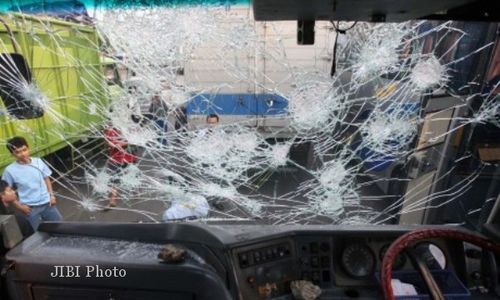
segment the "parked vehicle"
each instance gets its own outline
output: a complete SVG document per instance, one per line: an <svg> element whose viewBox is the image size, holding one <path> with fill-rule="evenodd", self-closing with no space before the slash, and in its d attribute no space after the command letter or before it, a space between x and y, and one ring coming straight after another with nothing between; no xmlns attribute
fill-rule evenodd
<svg viewBox="0 0 500 300"><path fill-rule="evenodd" d="M0 120L3 129L0 133L0 140L4 141L13 136L19 135L27 138L34 155L45 156L63 148L87 135L90 128L100 126L104 117L96 107L106 105L108 95L100 59L99 48L100 41L95 27L62 21L47 17L39 17L22 14L1 14L0 19L0 83L1 87ZM0 147L0 168L5 167L13 159L5 147Z"/></svg>

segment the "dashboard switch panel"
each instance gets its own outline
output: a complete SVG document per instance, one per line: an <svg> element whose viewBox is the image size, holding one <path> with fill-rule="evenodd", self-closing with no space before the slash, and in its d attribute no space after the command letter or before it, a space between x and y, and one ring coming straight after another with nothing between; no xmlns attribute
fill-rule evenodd
<svg viewBox="0 0 500 300"><path fill-rule="evenodd" d="M287 243L283 243L268 247L256 249L254 249L244 252L238 254L238 259L240 268L245 268L257 265L290 257L291 255L291 246Z"/></svg>
<svg viewBox="0 0 500 300"><path fill-rule="evenodd" d="M300 279L312 281L315 284L322 286L330 286L332 282L332 264L333 260L332 255L332 243L331 238L319 237L314 239L308 238L299 238L296 243L297 253L297 265L299 273L297 275Z"/></svg>

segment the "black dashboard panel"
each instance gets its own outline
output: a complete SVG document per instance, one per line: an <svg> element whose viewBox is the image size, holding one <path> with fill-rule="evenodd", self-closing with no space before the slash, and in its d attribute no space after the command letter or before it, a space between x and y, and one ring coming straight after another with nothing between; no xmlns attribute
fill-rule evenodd
<svg viewBox="0 0 500 300"><path fill-rule="evenodd" d="M258 295L259 298L274 297L284 295L290 293L289 284L296 276L294 265L294 259L296 256L292 241L288 239L281 239L233 249L232 253L233 261L238 263L235 267L235 275L240 285L240 292L245 295Z"/></svg>
<svg viewBox="0 0 500 300"><path fill-rule="evenodd" d="M401 233L397 231L393 232L367 234L360 232L352 232L348 235L343 232L313 233L296 233L290 238L265 241L233 249L233 258L239 262L235 267L235 273L243 299L269 299L282 297L290 294L289 283L294 280L308 280L321 287L323 291L323 299L341 299L362 296L368 299L380 299L382 296L378 288L377 273L380 268L384 249ZM276 249L281 245L293 245L287 255L277 260L270 255L270 259L260 259L258 263L248 263L248 259L252 259L258 253L273 252L269 249ZM358 277L355 272L350 272L344 258L348 250L353 248L351 263L362 269L366 268L366 273ZM413 270L409 261L403 253L395 270ZM447 257L451 256L449 248L454 246L439 240L433 240L432 243L438 245L443 251ZM461 265L460 261L450 259L450 268ZM263 256L259 253L258 258Z"/></svg>
<svg viewBox="0 0 500 300"><path fill-rule="evenodd" d="M391 242L404 233L415 228L410 226L349 227L335 226L302 226L212 225L196 223L142 224L124 224L44 223L40 231L7 254L7 259L13 263L9 272L10 290L18 294L14 299L62 299L74 294L73 299L178 299L291 299L289 282L302 279L309 280L321 287L322 293L321 299L348 299L353 297L363 299L381 299L376 276L381 264L382 252ZM106 270L115 267L126 270L126 276L118 278L83 278L61 277L55 278L50 275L56 265L80 266L81 273L88 266L98 265ZM462 244L432 240L443 252L448 262L447 268L454 270L465 282L465 266ZM160 249L165 243L175 243L187 249L188 256L185 262L178 264L164 264L156 257ZM405 270L413 269L408 259L403 259L398 268Z"/></svg>
<svg viewBox="0 0 500 300"><path fill-rule="evenodd" d="M184 262L173 264L164 263L157 257L163 243L63 234L51 234L38 232L7 254L7 259L13 262L9 276L11 280L11 294L15 294L14 299L141 299L231 299L223 278L218 272L216 266L207 263L207 259L199 255L200 251L194 251L186 245L187 254ZM192 287L196 282L196 290Z"/></svg>
<svg viewBox="0 0 500 300"><path fill-rule="evenodd" d="M236 237L242 240L232 246L233 258L239 259L241 253L250 253L254 250L265 249L269 245L278 244L285 240L294 246L290 252L295 256L282 262L267 261L263 264L266 270L276 268L275 277L259 277L259 273L255 268L249 267L242 268L239 262L235 267L234 273L238 281L240 293L243 299L267 299L265 295L279 299L287 299L284 295L286 290L272 287L280 287L280 283L301 279L310 280L322 288L322 299L348 299L352 297L359 297L369 299L381 299L381 294L378 287L377 274L380 268L384 250L397 238L412 227L393 226L369 228L365 227L352 227L304 226L306 227L264 228L255 227L254 231L241 228L233 228ZM343 253L353 245L359 245L367 249L369 258L373 261L373 265L366 276L354 276L347 271L342 259ZM455 269L459 273L464 271L463 250L460 243L448 242L441 240L430 240L443 251L450 264L449 269ZM395 271L403 271L414 270L410 261L403 252L396 262ZM259 233L267 232L267 238ZM355 262L359 261L361 257L355 257ZM289 274L295 274L293 278L289 279Z"/></svg>
<svg viewBox="0 0 500 300"><path fill-rule="evenodd" d="M194 300L196 295L190 293L155 291L130 290L112 289L102 289L73 287L63 287L41 286L37 285L32 287L33 297L35 300L56 299L87 300L91 299L98 300L120 299L127 300L141 300L145 299L154 300L163 300L167 299L184 300Z"/></svg>

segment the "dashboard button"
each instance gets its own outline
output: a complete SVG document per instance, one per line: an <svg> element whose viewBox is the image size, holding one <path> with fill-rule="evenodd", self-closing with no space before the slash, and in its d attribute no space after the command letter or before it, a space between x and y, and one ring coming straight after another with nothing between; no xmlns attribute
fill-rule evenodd
<svg viewBox="0 0 500 300"><path fill-rule="evenodd" d="M239 254L239 259L240 267L245 267L249 265L248 256L246 253L242 253L244 254Z"/></svg>
<svg viewBox="0 0 500 300"><path fill-rule="evenodd" d="M311 278L310 273L308 272L302 272L301 277L301 279L306 280L310 280Z"/></svg>
<svg viewBox="0 0 500 300"><path fill-rule="evenodd" d="M324 268L329 268L330 266L330 260L328 256L322 256L321 259L321 267Z"/></svg>
<svg viewBox="0 0 500 300"><path fill-rule="evenodd" d="M305 267L308 267L309 266L309 262L307 257L303 257L299 259L300 264Z"/></svg>
<svg viewBox="0 0 500 300"><path fill-rule="evenodd" d="M316 268L320 267L319 266L319 260L318 256L312 256L311 259L311 267Z"/></svg>
<svg viewBox="0 0 500 300"><path fill-rule="evenodd" d="M262 258L261 260L261 253L259 251L255 251L254 254L254 261L257 263L261 262Z"/></svg>
<svg viewBox="0 0 500 300"><path fill-rule="evenodd" d="M310 253L315 254L319 252L319 247L318 243L314 242L310 243Z"/></svg>
<svg viewBox="0 0 500 300"><path fill-rule="evenodd" d="M312 272L312 281L316 283L318 283L320 280L320 273L318 272Z"/></svg>
<svg viewBox="0 0 500 300"><path fill-rule="evenodd" d="M271 248L268 248L266 251L266 259L268 259L268 260L273 258L273 253Z"/></svg>

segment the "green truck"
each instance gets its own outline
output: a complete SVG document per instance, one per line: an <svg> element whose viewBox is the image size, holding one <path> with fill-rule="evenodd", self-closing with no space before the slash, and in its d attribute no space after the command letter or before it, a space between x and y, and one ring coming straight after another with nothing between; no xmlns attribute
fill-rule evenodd
<svg viewBox="0 0 500 300"><path fill-rule="evenodd" d="M87 137L100 128L105 120L104 111L109 97L109 93L103 71L102 59L100 53L101 40L94 26L68 22L46 17L40 17L16 13L12 14L0 14L0 100L0 171L13 160L5 145L6 141L13 136L24 136L29 142L33 155L43 157L62 149Z"/></svg>

